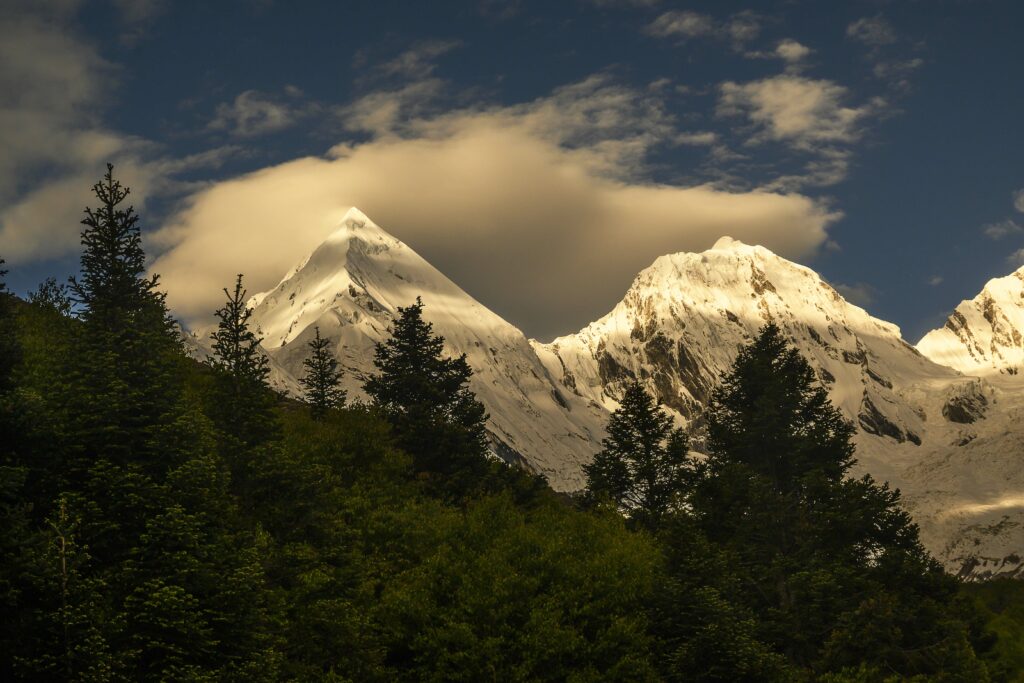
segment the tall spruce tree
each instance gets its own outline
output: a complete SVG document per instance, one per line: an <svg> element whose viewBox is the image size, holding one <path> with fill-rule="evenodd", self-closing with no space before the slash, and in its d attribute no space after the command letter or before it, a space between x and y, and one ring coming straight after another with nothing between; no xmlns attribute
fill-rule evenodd
<svg viewBox="0 0 1024 683"><path fill-rule="evenodd" d="M158 276L146 277L138 214L126 203L130 190L113 177L113 166L108 164L105 176L92 187L99 206L85 208L80 277L70 281L72 296L82 322L76 342L82 361L72 371L76 376L76 412L85 450L122 462L144 462L153 455L150 441L151 429L165 419L178 397L173 374L181 346L179 334L165 304L165 294L158 290Z"/></svg>
<svg viewBox="0 0 1024 683"><path fill-rule="evenodd" d="M699 528L732 559L738 577L736 598L760 617L760 637L799 666L819 668L852 663L836 659L826 663L820 659L827 640L845 638L847 643L871 640L872 651L858 651L855 659L904 676L957 670L970 678L981 674L962 622L952 613L950 581L919 544L917 530L899 504L899 492L877 484L869 477L847 478L854 461L853 429L816 381L813 371L796 349L790 347L777 326L769 322L739 356L710 401L706 413L709 454L699 472L689 504ZM868 624L884 622L894 600L900 604L899 616L884 628L872 629Z"/></svg>
<svg viewBox="0 0 1024 683"><path fill-rule="evenodd" d="M338 362L331 350L331 340L321 337L319 328L317 325L314 337L309 343L311 354L302 362L307 372L300 381L306 392L306 400L310 404L312 417L316 420L322 420L331 409L342 406L346 398L346 391L339 386L343 372L338 369Z"/></svg>
<svg viewBox="0 0 1024 683"><path fill-rule="evenodd" d="M584 470L587 477L587 492L591 498L606 498L627 513L633 521L649 529L656 529L666 514L681 502L692 473L687 461L688 441L683 431L673 427L672 419L658 406L639 381L634 381L627 386L618 408L612 413L607 427L608 435L602 441L604 448Z"/></svg>
<svg viewBox="0 0 1024 683"><path fill-rule="evenodd" d="M415 303L405 308L399 307L399 316L393 326L390 339L376 345L374 364L378 371L365 382L364 389L391 424L401 448L413 456L416 471L445 480L441 487L457 495L473 485L473 480L487 470L486 411L467 385L472 372L464 354L456 358L443 357L444 337L432 335L432 324L423 319L423 303L418 297Z"/></svg>
<svg viewBox="0 0 1024 683"><path fill-rule="evenodd" d="M247 447L274 440L279 432L277 422L272 413L274 397L267 384L270 371L269 360L260 347L261 339L248 327L252 312L246 301L246 291L243 286L243 274L238 274L233 291L223 290L227 299L223 307L215 311L219 320L217 330L212 334L214 355L210 363L218 372L214 401L211 411L219 428L227 435Z"/></svg>

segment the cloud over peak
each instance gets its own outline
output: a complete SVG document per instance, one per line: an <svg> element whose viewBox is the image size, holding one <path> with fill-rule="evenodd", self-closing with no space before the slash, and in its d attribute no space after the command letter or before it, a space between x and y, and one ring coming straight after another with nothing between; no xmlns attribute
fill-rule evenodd
<svg viewBox="0 0 1024 683"><path fill-rule="evenodd" d="M492 308L539 337L570 331L598 315L625 290L634 274L663 253L706 248L725 232L794 257L812 253L826 238L825 228L837 215L814 200L799 195L764 192L725 192L705 185L671 186L645 181L647 151L681 134L654 95L599 74L554 90L549 96L517 105L476 107L433 112L430 103L419 102L420 115L373 122L370 141L340 144L325 157L307 157L215 184L196 194L157 236L166 251L156 262L176 312L193 320L205 318L218 305L220 288L237 272L245 272L253 290L269 287L329 233L348 207L356 205ZM371 92L379 105L390 95ZM693 144L711 143L711 138L692 139Z"/></svg>

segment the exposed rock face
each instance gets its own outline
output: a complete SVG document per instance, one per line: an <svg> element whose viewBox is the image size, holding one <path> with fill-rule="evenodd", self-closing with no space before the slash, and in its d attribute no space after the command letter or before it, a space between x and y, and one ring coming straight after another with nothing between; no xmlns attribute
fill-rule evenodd
<svg viewBox="0 0 1024 683"><path fill-rule="evenodd" d="M921 439L916 434L902 428L888 419L885 414L876 407L867 393L865 393L858 419L859 426L866 432L873 435L889 437L900 443L908 441L917 445L921 445Z"/></svg>
<svg viewBox="0 0 1024 683"><path fill-rule="evenodd" d="M981 380L975 380L954 385L948 390L946 400L942 407L942 415L951 422L962 424L970 424L984 417L985 413L989 406L991 388Z"/></svg>

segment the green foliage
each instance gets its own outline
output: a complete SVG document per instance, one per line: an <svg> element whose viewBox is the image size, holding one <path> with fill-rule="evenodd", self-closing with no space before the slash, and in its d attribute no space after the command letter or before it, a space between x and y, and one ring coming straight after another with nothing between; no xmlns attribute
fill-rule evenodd
<svg viewBox="0 0 1024 683"><path fill-rule="evenodd" d="M993 674L993 680L1018 682L1024 680L1024 580L1002 578L984 582L964 584L961 590L965 599L983 622L980 627L988 640L994 641L984 658Z"/></svg>
<svg viewBox="0 0 1024 683"><path fill-rule="evenodd" d="M36 291L29 294L28 299L30 303L42 308L51 310L60 316L71 316L73 309L73 303L69 289L66 285L57 282L55 278L51 277L44 280Z"/></svg>
<svg viewBox="0 0 1024 683"><path fill-rule="evenodd" d="M735 600L741 589L741 579L732 568L729 557L707 539L687 514L674 514L665 521L659 535L665 559L665 567L656 592L658 597L651 607L654 634L658 637L657 652L663 678L668 681L788 681L798 677L784 658L760 639L755 612Z"/></svg>
<svg viewBox="0 0 1024 683"><path fill-rule="evenodd" d="M364 389L391 424L399 446L413 457L416 471L435 481L438 490L459 498L474 487L487 468L486 459L487 445L485 409L467 386L472 373L464 354L456 359L443 357L444 338L432 334L432 325L422 318L423 305L418 297L416 303L400 309L389 339L377 344L374 362L378 372L366 381Z"/></svg>
<svg viewBox="0 0 1024 683"><path fill-rule="evenodd" d="M307 372L300 381L306 392L306 400L310 405L313 418L321 421L329 410L342 406L346 397L346 391L339 386L343 373L338 368L338 363L331 350L331 340L320 337L320 329L317 325L314 338L309 341L311 355L302 362Z"/></svg>
<svg viewBox="0 0 1024 683"><path fill-rule="evenodd" d="M462 519L452 519L442 527L432 552L417 566L399 575L385 588L380 609L390 661L406 670L397 680L610 681L656 680L656 670L648 654L650 641L642 608L651 596L657 553L644 537L623 535L621 520L573 513L557 506L545 506L525 516L505 495L474 503Z"/></svg>
<svg viewBox="0 0 1024 683"><path fill-rule="evenodd" d="M637 523L649 529L656 529L665 515L678 506L691 478L691 469L687 460L688 442L682 429L673 429L671 417L661 410L639 382L635 381L626 388L618 409L612 413L607 429L609 435L602 440L604 448L584 470L587 477L587 491L590 498L610 500L619 509L623 510Z"/></svg>

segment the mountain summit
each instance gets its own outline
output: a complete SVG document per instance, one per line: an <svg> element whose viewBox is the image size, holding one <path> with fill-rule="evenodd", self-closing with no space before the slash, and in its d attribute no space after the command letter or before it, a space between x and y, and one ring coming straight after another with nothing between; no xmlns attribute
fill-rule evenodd
<svg viewBox="0 0 1024 683"><path fill-rule="evenodd" d="M621 302L607 315L578 332L536 347L551 373L586 397L611 409L625 382L639 376L659 400L689 422L700 414L709 393L735 358L738 348L749 341L768 320L778 325L812 364L836 404L867 433L918 443L924 427L919 413L895 392L894 383L904 384L926 378L951 378L956 374L928 360L903 341L898 327L875 318L849 302L812 270L781 258L767 249L724 237L706 252L664 255L637 276Z"/></svg>
<svg viewBox="0 0 1024 683"><path fill-rule="evenodd" d="M917 348L924 354L935 361L969 374L991 375L996 374L1016 375L1024 366L1024 266L1010 275L990 280L976 297L961 302L946 321L943 327L928 333L919 341Z"/></svg>

